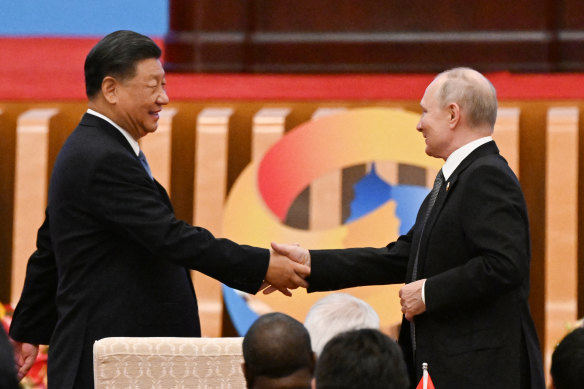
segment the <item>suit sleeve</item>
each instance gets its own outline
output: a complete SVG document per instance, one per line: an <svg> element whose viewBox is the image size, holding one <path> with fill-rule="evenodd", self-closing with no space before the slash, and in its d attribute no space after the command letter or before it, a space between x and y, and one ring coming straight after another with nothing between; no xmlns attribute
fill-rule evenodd
<svg viewBox="0 0 584 389"><path fill-rule="evenodd" d="M238 244L227 239L216 239L207 229L192 226L176 218L171 208L162 200L161 195L151 181L144 173L138 161L130 155L117 153L109 155L107 163L100 163L91 179L90 196L96 212L117 235L142 248L151 256L199 271L222 282L231 287L251 293L257 292L266 274L269 261L269 250Z"/></svg>
<svg viewBox="0 0 584 389"><path fill-rule="evenodd" d="M519 185L511 170L492 164L478 167L468 174L463 188L462 203L460 208L466 244L473 255L463 264L427 279L425 286L426 303L428 312L449 309L458 309L477 304L508 292L519 287L529 274L530 241L527 214L524 199ZM429 252L427 260L432 260Z"/></svg>
<svg viewBox="0 0 584 389"><path fill-rule="evenodd" d="M55 259L51 244L48 215L37 234L37 250L29 257L23 291L14 313L11 324L10 331L11 338L17 341L35 344L49 344L57 319L56 303L57 273Z"/></svg>
<svg viewBox="0 0 584 389"><path fill-rule="evenodd" d="M391 243L387 246L382 248L355 248L332 250L311 250L311 274L307 280L309 284L308 292L319 291L336 290L344 288L369 285L397 284L405 282L409 253L411 244L412 230L408 234L400 236L396 242Z"/></svg>

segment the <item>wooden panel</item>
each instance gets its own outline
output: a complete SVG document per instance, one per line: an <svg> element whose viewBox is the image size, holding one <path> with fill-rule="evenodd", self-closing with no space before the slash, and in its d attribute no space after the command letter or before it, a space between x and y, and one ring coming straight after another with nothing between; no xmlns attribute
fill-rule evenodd
<svg viewBox="0 0 584 389"><path fill-rule="evenodd" d="M169 108L161 111L158 127L156 132L140 139L140 146L147 158L152 171L153 177L170 193L171 157L172 120L176 113L176 109Z"/></svg>
<svg viewBox="0 0 584 389"><path fill-rule="evenodd" d="M246 60L246 49L251 20L248 16L248 3L237 0L221 0L219 7L217 1L210 0L184 1L170 0L170 30L165 39L165 68L170 71L217 71L221 72L242 71Z"/></svg>
<svg viewBox="0 0 584 389"><path fill-rule="evenodd" d="M291 2L287 0L256 0L254 11L257 31L270 31L287 32L296 31L317 32L350 31L370 32L375 31L383 32L390 31L476 31L511 30L515 28L522 30L535 30L545 26L545 15L546 5L545 1L518 0L511 3L504 0L495 0L487 2L470 2L463 0L452 0L430 3L424 0L411 0L406 4L392 0L360 0L358 4L348 1L329 0L311 1L307 0ZM497 19L491 20L491 16L497 15ZM527 7L532 12L526 13Z"/></svg>
<svg viewBox="0 0 584 389"><path fill-rule="evenodd" d="M395 0L362 0L357 6L351 2L298 0L260 0L241 2L235 0L203 1L171 0L170 31L166 38L166 67L170 71L219 72L299 72L303 73L370 72L437 72L453 66L472 66L481 71L511 70L524 71L584 70L584 15L579 0L552 1L538 0L472 2L457 0L429 3L422 0L409 1L407 6Z"/></svg>
<svg viewBox="0 0 584 389"><path fill-rule="evenodd" d="M14 176L15 154L16 128L16 114L0 108L0 136L2 140L0 143L0 218L3 222L0 225L0 261L0 302L11 302L12 249L14 210Z"/></svg>
<svg viewBox="0 0 584 389"><path fill-rule="evenodd" d="M493 137L496 142L501 153L517 176L519 176L519 122L520 112L519 108L499 108L498 110L497 119L494 130Z"/></svg>
<svg viewBox="0 0 584 389"><path fill-rule="evenodd" d="M578 178L578 125L579 113L577 108L558 108L549 109L547 123L546 194L546 249L545 253L546 269L546 315L545 372L549 371L551 355L556 344L566 334L566 326L576 321L577 307L577 201Z"/></svg>
<svg viewBox="0 0 584 389"><path fill-rule="evenodd" d="M194 187L196 192L193 219L195 225L206 228L217 237L222 237L222 223L224 203L226 195L227 169L227 151L230 118L234 111L229 108L204 108L197 117L197 139L196 144L195 183ZM221 327L222 302L220 282L201 273L196 272L194 276L195 280L195 287L199 303L199 312L201 319L202 336L219 336Z"/></svg>
<svg viewBox="0 0 584 389"><path fill-rule="evenodd" d="M284 133L286 128L286 119L290 112L290 108L264 108L257 112L253 117L252 138L252 160L259 162L265 153L269 148L280 140Z"/></svg>
<svg viewBox="0 0 584 389"><path fill-rule="evenodd" d="M48 180L49 123L52 117L57 114L58 109L44 109L40 108L29 110L20 115L17 122L15 173L14 214L13 234L11 298L13 303L17 301L22 291L28 259L36 248L36 235L38 229L44 221L47 196Z"/></svg>
<svg viewBox="0 0 584 389"><path fill-rule="evenodd" d="M545 148L547 112L548 105L544 103L531 103L521 105L520 116L520 181L526 200L529 215L532 249L530 276L530 294L529 299L532 316L542 346L546 343L546 326L545 303L546 281L545 273L546 269L544 257L545 251L545 212L546 208L545 187L546 179Z"/></svg>
<svg viewBox="0 0 584 389"><path fill-rule="evenodd" d="M559 63L558 70L567 71L581 71L584 67L584 9L580 0L562 0L558 6L558 36L557 59Z"/></svg>

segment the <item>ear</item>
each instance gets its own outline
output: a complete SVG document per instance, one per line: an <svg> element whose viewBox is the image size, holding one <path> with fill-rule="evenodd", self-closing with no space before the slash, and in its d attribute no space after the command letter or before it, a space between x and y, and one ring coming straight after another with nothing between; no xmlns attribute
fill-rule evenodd
<svg viewBox="0 0 584 389"><path fill-rule="evenodd" d="M460 121L461 119L460 115L461 113L459 105L456 103L450 103L447 108L449 116L449 125L451 129L456 127Z"/></svg>
<svg viewBox="0 0 584 389"><path fill-rule="evenodd" d="M110 76L107 76L103 79L101 87L101 91L106 101L111 104L116 104L118 101L118 81L114 78Z"/></svg>

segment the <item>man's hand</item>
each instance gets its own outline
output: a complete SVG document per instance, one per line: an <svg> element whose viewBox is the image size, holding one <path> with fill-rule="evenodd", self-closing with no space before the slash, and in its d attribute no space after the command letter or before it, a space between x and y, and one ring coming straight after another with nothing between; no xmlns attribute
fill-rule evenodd
<svg viewBox="0 0 584 389"><path fill-rule="evenodd" d="M272 249L279 254L284 255L296 262L308 266L310 269L311 263L311 259L310 254L308 250L299 246L299 244L280 244L273 242L271 244Z"/></svg>
<svg viewBox="0 0 584 389"><path fill-rule="evenodd" d="M12 341L15 356L15 360L17 369L17 375L18 381L21 381L28 372L34 363L38 354L39 346L28 343L16 342L18 341Z"/></svg>
<svg viewBox="0 0 584 389"><path fill-rule="evenodd" d="M301 247L297 243L293 244L279 244L272 242L271 244L273 252L277 254L283 255L296 262L300 264L308 266L308 274L302 277L304 278L309 275L310 271L310 255L308 250ZM289 291L286 293L265 281L260 290L263 289L263 293L267 295L277 290L279 290L283 293L289 296L291 295ZM299 285L306 288L309 285L305 284L306 285Z"/></svg>
<svg viewBox="0 0 584 389"><path fill-rule="evenodd" d="M401 288L399 292L400 302L402 308L401 310L405 317L408 321L412 321L415 316L420 314L426 311L426 307L422 299L422 287L426 279L421 279L405 285Z"/></svg>
<svg viewBox="0 0 584 389"><path fill-rule="evenodd" d="M270 260L268 270L266 274L265 281L261 288L262 289L269 285L268 289L264 290L265 295L277 290L287 296L291 296L292 295L289 289L295 289L300 286L306 288L309 284L304 280L310 273L310 269L309 267L297 262L289 260L285 255L273 249L270 252Z"/></svg>

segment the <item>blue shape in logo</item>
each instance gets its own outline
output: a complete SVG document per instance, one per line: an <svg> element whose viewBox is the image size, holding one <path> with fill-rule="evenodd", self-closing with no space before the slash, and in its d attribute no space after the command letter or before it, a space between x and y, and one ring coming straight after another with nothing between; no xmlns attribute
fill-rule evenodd
<svg viewBox="0 0 584 389"><path fill-rule="evenodd" d="M392 185L383 180L376 172L375 164L372 164L371 171L358 182L354 186L355 195L354 199L351 203L351 215L345 222L350 222L366 215L390 200L396 201L396 216L400 222L399 234L406 234L413 225L419 208L424 199L430 190L424 186L410 185Z"/></svg>

